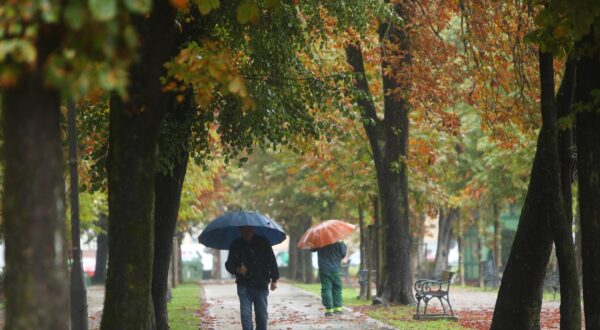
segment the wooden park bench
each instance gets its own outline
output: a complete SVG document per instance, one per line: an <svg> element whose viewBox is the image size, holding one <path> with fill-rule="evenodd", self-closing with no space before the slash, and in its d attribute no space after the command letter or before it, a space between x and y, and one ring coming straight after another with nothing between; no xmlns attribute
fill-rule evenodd
<svg viewBox="0 0 600 330"><path fill-rule="evenodd" d="M452 278L454 274L453 272L443 271L439 279L440 280L426 279L420 279L414 282L415 297L417 300L417 305L416 314L414 315L414 319L438 319L443 318L456 320L456 317L453 312L449 299L449 290ZM427 309L429 301L435 298L439 300L442 307L443 313L427 313ZM449 313L448 313L444 304L444 300L449 308ZM424 302L423 311L420 310L421 302Z"/></svg>

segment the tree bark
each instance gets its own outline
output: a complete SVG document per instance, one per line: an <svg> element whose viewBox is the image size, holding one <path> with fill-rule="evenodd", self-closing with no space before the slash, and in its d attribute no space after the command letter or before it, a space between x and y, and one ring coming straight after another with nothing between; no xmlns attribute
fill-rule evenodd
<svg viewBox="0 0 600 330"><path fill-rule="evenodd" d="M532 167L530 183L513 244L501 284L494 312L491 329L539 329L539 318L541 306L543 283L546 267L552 248L552 237L551 224L555 221L562 221L564 214L560 185L560 173L556 121L552 56L545 53L539 53L540 66L542 127L539 134L537 148Z"/></svg>
<svg viewBox="0 0 600 330"><path fill-rule="evenodd" d="M186 154L183 159L175 163L172 174L167 174L158 172L156 175L155 190L156 199L155 206L155 227L154 256L152 280L152 295L156 325L156 329L163 330L169 330L168 320L167 301L168 275L175 231L183 183L185 176L187 165L188 155Z"/></svg>
<svg viewBox="0 0 600 330"><path fill-rule="evenodd" d="M312 253L310 250L302 249L303 267L303 271L302 280L306 283L310 283L314 282L314 276L312 260ZM302 222L302 234L310 228L312 224L312 219L309 215L304 215Z"/></svg>
<svg viewBox="0 0 600 330"><path fill-rule="evenodd" d="M381 215L381 211L379 199L379 196L377 196L373 199L374 209L375 210L374 217L373 235L374 239L374 248L373 252L375 260L375 273L376 293L379 297L383 289L383 278L382 274L383 270L383 239L382 234Z"/></svg>
<svg viewBox="0 0 600 330"><path fill-rule="evenodd" d="M179 232L176 235L176 242L175 246L177 255L177 280L176 284L180 284L183 283L183 266L182 251L181 247L183 239L183 233Z"/></svg>
<svg viewBox="0 0 600 330"><path fill-rule="evenodd" d="M169 125L164 125L161 134L163 152L159 153L163 160L173 165L171 172L167 173L165 169L159 169L156 174L155 183L155 203L154 216L155 220L154 229L155 233L154 248L154 256L152 282L152 295L156 329L169 329L167 305L168 276L172 253L176 226L182 190L186 172L189 154L189 141L191 137L191 116L195 108L192 93L187 93L183 103L179 104L173 96L166 121ZM173 150L173 145L183 147Z"/></svg>
<svg viewBox="0 0 600 330"><path fill-rule="evenodd" d="M478 219L477 224L477 230L478 234L477 241L477 251L476 255L477 257L479 269L478 274L478 284L480 288L484 288L484 264L482 256L484 243L483 244L484 239L484 235L483 226L481 222L482 219Z"/></svg>
<svg viewBox="0 0 600 330"><path fill-rule="evenodd" d="M372 231L373 225L368 225L366 228L366 235L367 239L366 252L367 253L366 260L367 273L366 275L367 279L366 288L366 299L371 301L372 295L372 290L373 274L372 270L374 266L374 258L373 254L374 246L374 241L372 235L373 229Z"/></svg>
<svg viewBox="0 0 600 330"><path fill-rule="evenodd" d="M560 310L561 318L560 322L562 330L570 329L577 330L581 329L581 300L578 273L576 259L576 251L573 239L573 225L571 176L572 161L571 157L572 137L571 129L558 131L558 152L560 171L560 186L563 205L563 216L553 218L552 227L555 250L559 271L561 301ZM556 97L557 116L562 117L570 115L575 83L575 74L576 64L573 60L569 60L566 65L565 73Z"/></svg>
<svg viewBox="0 0 600 330"><path fill-rule="evenodd" d="M69 329L69 275L66 262L65 219L65 188L63 176L64 170L60 124L60 99L58 91L45 86L43 75L44 65L49 53L55 50L58 43L56 31L46 26L40 26L40 35L36 45L38 50L38 62L32 71L23 73L17 85L4 92L3 126L4 180L3 213L6 249L6 269L4 286L6 297L6 329Z"/></svg>
<svg viewBox="0 0 600 330"><path fill-rule="evenodd" d="M500 220L500 214L499 207L495 202L492 207L493 221L494 227L493 248L495 268L496 273L501 266L502 262L502 243L501 245L502 237L502 226Z"/></svg>
<svg viewBox="0 0 600 330"><path fill-rule="evenodd" d="M364 221L364 214L363 209L361 204L359 202L358 209L359 226L360 234L360 243L359 247L360 251L360 255L359 272L366 269L368 273L371 270L366 266L369 265L367 251L367 236L366 227ZM370 283L367 283L367 286L361 284L359 294L359 299L367 299L367 292L370 287Z"/></svg>
<svg viewBox="0 0 600 330"><path fill-rule="evenodd" d="M300 227L297 221L293 221L291 217L285 219L288 224L289 245L288 248L288 279L295 280L302 281L302 250L297 247L298 242L302 234Z"/></svg>
<svg viewBox="0 0 600 330"><path fill-rule="evenodd" d="M459 219L458 231L457 238L457 242L459 254L458 266L459 268L459 281L461 285L465 285L465 277L464 270L465 272L464 261L464 244L462 238L463 236L462 221L463 220Z"/></svg>
<svg viewBox="0 0 600 330"><path fill-rule="evenodd" d="M600 77L597 73L600 69L600 61L597 54L582 57L578 60L576 80L575 102L590 107L576 114L576 129L578 188L581 231L583 284L583 294L585 321L586 329L600 329L600 231L600 142L600 115L597 110L597 98L595 94L600 87ZM587 36L583 41L587 44L592 44L597 37Z"/></svg>
<svg viewBox="0 0 600 330"><path fill-rule="evenodd" d="M221 265L220 250L215 249L211 249L213 257L213 261L211 275L213 279L220 279L222 278L221 269ZM173 273L173 282L175 282L176 277L177 279L177 274ZM177 260L172 261L177 263Z"/></svg>
<svg viewBox="0 0 600 330"><path fill-rule="evenodd" d="M448 254L449 254L452 229L452 224L458 216L458 208L453 208L446 210L440 208L439 215L438 234L438 238L436 252L434 272L435 276L438 276L442 272L447 270L448 262Z"/></svg>
<svg viewBox="0 0 600 330"><path fill-rule="evenodd" d="M109 198L109 259L104 306L101 329L145 329L149 327L151 316L151 284L153 255L154 225L154 190L157 156L157 144L160 125L167 107L168 95L162 92L162 84L160 80L165 74L164 63L170 58L176 34L174 21L175 17L175 8L167 0L155 0L151 14L147 17L133 16L134 24L141 39L140 58L130 69L131 84L128 89L129 98L125 101L115 94L111 99L111 106L109 136L109 152L107 162Z"/></svg>
<svg viewBox="0 0 600 330"><path fill-rule="evenodd" d="M94 275L90 281L94 284L100 284L105 283L108 257L108 243L107 220L107 214L100 214L97 224L103 231L97 235L97 240L96 261Z"/></svg>
<svg viewBox="0 0 600 330"><path fill-rule="evenodd" d="M298 239L297 235L292 231L288 231L289 236L288 257L288 278L293 281L295 276L297 265L297 255L298 249L296 246Z"/></svg>
<svg viewBox="0 0 600 330"><path fill-rule="evenodd" d="M302 250L303 256L303 266L304 264L303 281L305 283L313 283L315 278L314 276L312 260L312 254L310 250Z"/></svg>
<svg viewBox="0 0 600 330"><path fill-rule="evenodd" d="M410 237L408 213L408 184L406 163L408 139L408 103L405 98L390 94L403 88L393 77L383 74L384 100L384 119L379 119L368 87L361 50L358 46L350 45L346 48L347 60L356 74L355 87L363 94L357 101L363 112L363 123L370 143L376 170L381 211L381 229L384 234L383 245L382 289L378 294L380 298L391 303L410 304L414 301L412 293L412 275L410 271ZM410 58L408 38L405 32L395 24L381 23L380 34L383 44L390 42L398 45L403 54L403 65L410 65ZM390 65L390 52L382 45L382 66L385 73ZM400 4L395 4L394 9L401 17L406 18Z"/></svg>

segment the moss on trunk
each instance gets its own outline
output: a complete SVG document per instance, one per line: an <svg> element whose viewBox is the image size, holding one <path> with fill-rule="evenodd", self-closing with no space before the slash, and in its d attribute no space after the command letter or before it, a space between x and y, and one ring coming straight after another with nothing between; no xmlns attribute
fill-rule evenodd
<svg viewBox="0 0 600 330"><path fill-rule="evenodd" d="M596 57L582 57L578 62L576 83L575 102L588 106L588 109L577 113L576 117L577 151L577 164L579 187L579 203L582 245L583 297L586 329L600 329L600 233L600 115L598 111L597 98L594 94L600 89L600 77L598 73L600 69L600 60Z"/></svg>
<svg viewBox="0 0 600 330"><path fill-rule="evenodd" d="M60 99L57 91L48 89L43 82L41 69L22 76L19 84L5 93L3 115L4 182L3 213L6 249L6 274L4 286L6 294L6 329L69 329L68 276L66 258L65 225L65 189L63 177L64 164L62 157L60 126Z"/></svg>
<svg viewBox="0 0 600 330"><path fill-rule="evenodd" d="M162 85L159 79L165 74L164 63L171 57L176 35L174 20L176 11L167 0L155 0L150 16L137 16L132 19L141 38L140 58L130 69L131 82L128 89L128 97L127 102L115 95L111 98L111 107L109 137L109 151L107 163L109 198L109 260L106 285L106 292L101 329L147 329L150 324L151 314L151 282L154 245L154 188L157 159L157 144L160 125L168 106L169 96L162 92Z"/></svg>

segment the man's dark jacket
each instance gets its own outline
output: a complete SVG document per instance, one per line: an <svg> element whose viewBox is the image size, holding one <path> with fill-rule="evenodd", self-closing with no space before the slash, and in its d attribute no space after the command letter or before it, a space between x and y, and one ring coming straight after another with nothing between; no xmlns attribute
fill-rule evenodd
<svg viewBox="0 0 600 330"><path fill-rule="evenodd" d="M236 239L232 244L230 248L228 258L225 265L228 272L236 276L236 283L252 287L258 289L267 289L270 281L279 279L279 272L275 256L272 247L265 237L259 235L255 235L250 243L240 238ZM238 274L236 269L243 264L248 269L245 275Z"/></svg>

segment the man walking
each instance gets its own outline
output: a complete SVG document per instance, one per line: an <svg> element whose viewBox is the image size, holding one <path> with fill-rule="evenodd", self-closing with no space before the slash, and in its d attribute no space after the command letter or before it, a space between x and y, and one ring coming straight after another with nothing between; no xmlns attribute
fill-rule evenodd
<svg viewBox="0 0 600 330"><path fill-rule="evenodd" d="M225 264L227 271L236 276L237 292L240 302L240 311L243 330L253 330L252 309L254 307L256 322L256 330L267 330L268 313L267 309L268 305L267 299L269 282L272 291L276 289L279 276L278 268L273 250L269 242L265 237L255 234L254 227L239 227L242 237L235 240L230 247L228 258Z"/></svg>
<svg viewBox="0 0 600 330"><path fill-rule="evenodd" d="M316 251L318 255L319 276L321 284L321 294L322 302L326 309L325 316L332 316L333 313L338 314L342 314L342 286L340 270L341 260L346 256L347 248L343 242L340 241L311 251L315 252Z"/></svg>

